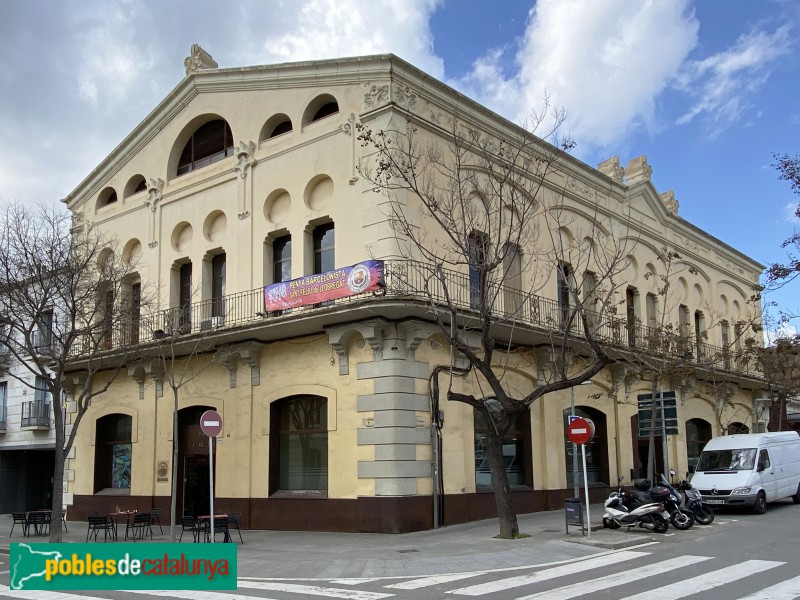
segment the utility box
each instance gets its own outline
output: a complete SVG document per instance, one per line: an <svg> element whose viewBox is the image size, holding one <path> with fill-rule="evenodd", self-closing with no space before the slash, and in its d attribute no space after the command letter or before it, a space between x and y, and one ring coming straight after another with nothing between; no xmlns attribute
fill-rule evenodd
<svg viewBox="0 0 800 600"><path fill-rule="evenodd" d="M569 526L580 526L582 535L585 535L584 523L582 510L582 506L580 498L567 498L565 502L565 514L566 532L569 533Z"/></svg>

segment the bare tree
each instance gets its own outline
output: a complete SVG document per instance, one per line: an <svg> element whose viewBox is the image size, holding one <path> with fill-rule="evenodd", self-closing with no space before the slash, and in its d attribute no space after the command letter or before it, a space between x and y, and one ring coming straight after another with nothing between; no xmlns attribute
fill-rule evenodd
<svg viewBox="0 0 800 600"><path fill-rule="evenodd" d="M387 197L386 216L396 237L402 267L389 274L393 281L427 297L431 316L452 351L450 363L433 368L431 388L434 424L440 428L438 405L439 377L447 373L446 400L468 404L488 426L485 449L493 484L501 538L514 538L520 534L503 457L503 436L520 415L525 415L533 402L551 392L568 389L596 375L610 363L601 333L608 322L629 247L626 219L606 215L594 204L587 219L565 209L564 188L579 185L560 168L566 152L573 146L569 140L548 144L533 133L548 118L547 107L533 117L533 128L491 133L455 116L439 129L408 114L402 123L377 131L361 125L359 138L366 153L359 172ZM534 354L539 376L524 390L509 384L509 363L522 351ZM557 279L559 301L549 301L533 294ZM456 390L452 376L469 376L473 392ZM556 112L553 135L565 116ZM534 349L531 334L538 340Z"/></svg>
<svg viewBox="0 0 800 600"><path fill-rule="evenodd" d="M112 241L104 239L91 227L71 226L69 214L41 205L33 209L13 203L2 207L0 214L0 322L4 329L0 345L6 351L3 367L6 375L28 387L50 395L55 432L55 456L50 541L61 542L65 458L71 449L91 400L109 389L130 357L127 345L112 349L112 344L119 332L131 325L131 299L124 286L133 267L119 255ZM36 416L49 419L43 402ZM137 297L138 305L147 302Z"/></svg>
<svg viewBox="0 0 800 600"><path fill-rule="evenodd" d="M172 465L170 519L170 541L176 543L178 534L177 517L178 471L180 443L179 418L179 400L181 390L199 378L216 361L223 360L229 350L224 348L219 349L209 337L210 331L192 332L190 308L190 304L158 314L165 321L152 320L150 333L155 342L156 356L145 359L151 361L151 369L157 381L157 394L163 393L163 386L169 387L173 400L172 421Z"/></svg>

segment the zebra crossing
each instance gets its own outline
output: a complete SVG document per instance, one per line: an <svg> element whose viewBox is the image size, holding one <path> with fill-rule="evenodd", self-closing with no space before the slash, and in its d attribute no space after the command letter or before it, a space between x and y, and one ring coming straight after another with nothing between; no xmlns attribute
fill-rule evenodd
<svg viewBox="0 0 800 600"><path fill-rule="evenodd" d="M713 556L683 555L665 559L655 552L636 550L624 550L594 556L563 564L555 564L520 574L485 571L404 578L335 579L304 582L241 576L238 582L240 592L206 591L182 591L92 592L88 595L78 592L17 591L0 584L0 598L39 600L77 600L81 598L115 598L177 600L300 600L304 598L359 600L372 600L416 598L422 593L437 594L442 598L476 597L521 600L566 600L592 597L603 590L613 590L615 600L673 600L683 598L703 598L707 592L721 588L729 600L790 600L800 598L800 579L795 568L783 561L751 559L728 565ZM757 574L771 572L771 579L761 578L765 587L754 591L748 579ZM665 582L664 575L676 575Z"/></svg>

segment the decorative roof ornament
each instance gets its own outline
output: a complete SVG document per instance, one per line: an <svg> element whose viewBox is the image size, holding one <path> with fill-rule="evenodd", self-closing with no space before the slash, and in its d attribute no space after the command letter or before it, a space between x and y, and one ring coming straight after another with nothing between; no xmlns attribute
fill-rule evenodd
<svg viewBox="0 0 800 600"><path fill-rule="evenodd" d="M678 213L679 206L679 202L675 197L674 190L670 190L659 194L664 204L668 211L674 214Z"/></svg>
<svg viewBox="0 0 800 600"><path fill-rule="evenodd" d="M614 156L598 164L597 169L603 174L608 176L615 181L622 183L625 175L625 171L621 166L620 161L618 156Z"/></svg>
<svg viewBox="0 0 800 600"><path fill-rule="evenodd" d="M205 69L214 69L218 68L218 64L202 47L197 44L193 44L190 49L190 54L184 61L186 71L186 75Z"/></svg>
<svg viewBox="0 0 800 600"><path fill-rule="evenodd" d="M626 184L631 185L639 182L650 181L652 173L652 169L648 163L646 155L641 155L641 156L631 159L625 169L626 179Z"/></svg>

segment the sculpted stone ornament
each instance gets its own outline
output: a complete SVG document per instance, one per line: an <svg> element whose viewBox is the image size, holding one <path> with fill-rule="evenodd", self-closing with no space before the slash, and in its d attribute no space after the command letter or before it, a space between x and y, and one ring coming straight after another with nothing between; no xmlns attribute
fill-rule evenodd
<svg viewBox="0 0 800 600"><path fill-rule="evenodd" d="M246 178L248 168L254 166L257 162L253 155L256 147L255 143L251 141L245 142L241 140L235 154L237 163L233 166L235 170L239 171L242 179Z"/></svg>
<svg viewBox="0 0 800 600"><path fill-rule="evenodd" d="M409 108L414 108L417 102L418 95L408 86L394 86L394 101L401 106L406 106Z"/></svg>
<svg viewBox="0 0 800 600"><path fill-rule="evenodd" d="M660 194L660 196L667 210L674 214L678 213L679 206L679 202L675 197L673 189Z"/></svg>
<svg viewBox="0 0 800 600"><path fill-rule="evenodd" d="M370 109L388 102L389 98L389 88L388 84L380 84L382 85L368 83L364 86L366 90L363 101L365 107Z"/></svg>
<svg viewBox="0 0 800 600"><path fill-rule="evenodd" d="M630 185L643 181L650 181L652 173L652 169L648 163L646 155L641 155L641 156L631 159L625 169L627 184Z"/></svg>
<svg viewBox="0 0 800 600"><path fill-rule="evenodd" d="M602 173L608 176L615 181L622 183L625 175L625 171L621 166L618 156L614 156L600 163L597 168Z"/></svg>
<svg viewBox="0 0 800 600"><path fill-rule="evenodd" d="M190 49L190 55L184 60L184 64L186 71L186 75L205 69L214 69L218 68L218 63L204 50L197 44L193 44Z"/></svg>
<svg viewBox="0 0 800 600"><path fill-rule="evenodd" d="M161 201L164 182L162 178L150 178L147 184L147 189L148 197L146 201L152 212L155 212L157 204Z"/></svg>

